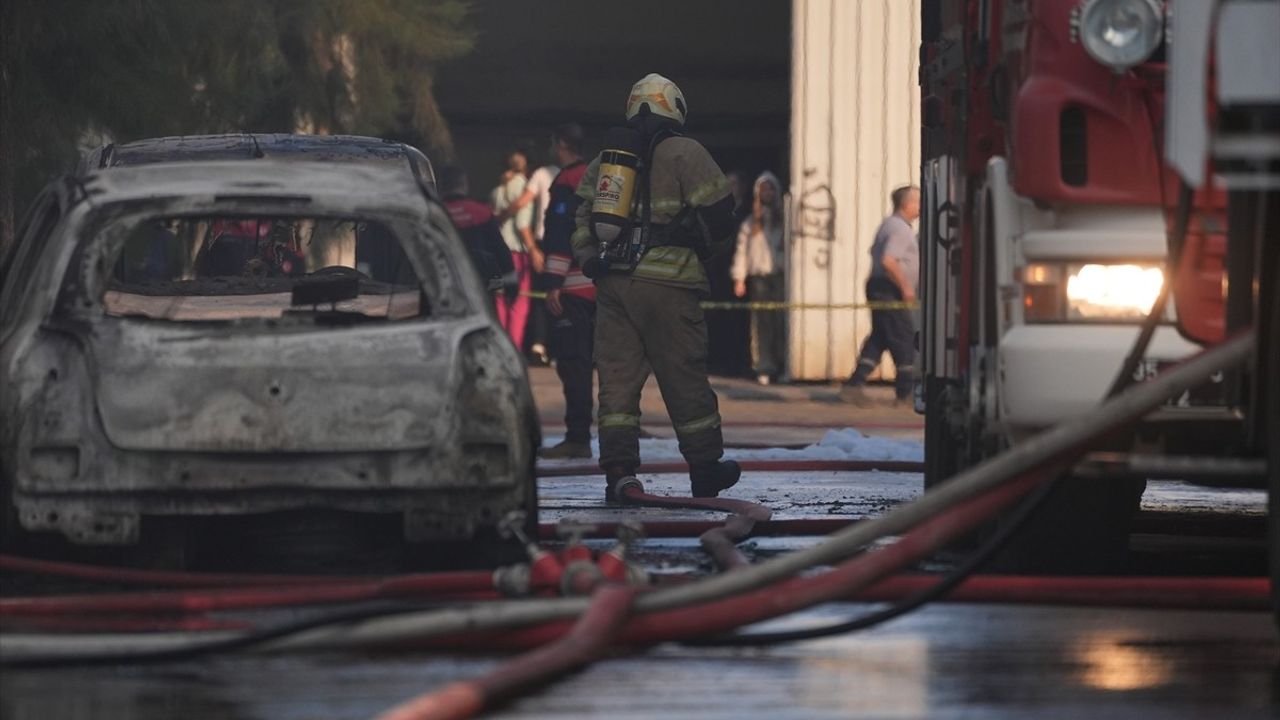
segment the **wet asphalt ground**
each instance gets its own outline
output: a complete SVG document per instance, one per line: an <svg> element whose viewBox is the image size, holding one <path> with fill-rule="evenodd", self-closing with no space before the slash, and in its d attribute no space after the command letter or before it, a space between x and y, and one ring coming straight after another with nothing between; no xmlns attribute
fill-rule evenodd
<svg viewBox="0 0 1280 720"><path fill-rule="evenodd" d="M1280 718L1280 635L1270 613L938 603L860 634L761 649L707 649L668 644L637 653L614 655L544 690L501 709L493 717L550 718L1028 718ZM154 666L119 666L36 671L0 670L0 717L5 720L193 718L299 720L369 718L409 698L495 667L501 657L410 653L386 656L333 653L295 656L226 655ZM1132 545L1132 571L1162 574L1257 574L1263 572L1260 533L1266 497L1258 491L1205 489L1176 482L1150 483ZM780 519L871 516L920 493L920 476L904 473L752 473L730 495L766 502ZM547 478L539 484L543 520L700 519L717 516L695 511L604 508L599 477ZM641 561L654 573L706 572L711 566L693 539L651 539L638 548ZM865 603L834 603L769 623L770 629L822 624L873 609ZM819 537L756 538L743 546L755 558L810 545ZM783 425L771 431L752 425L729 431L730 440L746 435L812 441L816 429ZM868 422L868 433L911 438L910 416L885 414ZM666 475L643 478L650 493L683 492L687 478Z"/></svg>
<svg viewBox="0 0 1280 720"><path fill-rule="evenodd" d="M664 645L642 654L608 658L540 693L517 701L493 717L550 718L1091 718L1268 718L1277 716L1277 648L1274 624L1263 614L1089 609L986 605L938 605L863 634L761 650L713 650ZM160 666L6 673L0 680L0 709L7 720L145 718L314 720L369 718L412 696L493 668L496 658L400 655L386 658L344 655L296 657L229 656ZM862 611L864 606L837 603L786 621L785 626L813 623Z"/></svg>

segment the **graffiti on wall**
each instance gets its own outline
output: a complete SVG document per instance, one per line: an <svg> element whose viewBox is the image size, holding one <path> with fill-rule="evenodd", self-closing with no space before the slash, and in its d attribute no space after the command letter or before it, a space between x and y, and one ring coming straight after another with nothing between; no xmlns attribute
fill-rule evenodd
<svg viewBox="0 0 1280 720"><path fill-rule="evenodd" d="M804 168L801 192L798 201L795 239L800 240L819 240L814 257L814 264L821 269L826 269L830 265L831 249L835 239L835 199L828 180L816 167Z"/></svg>

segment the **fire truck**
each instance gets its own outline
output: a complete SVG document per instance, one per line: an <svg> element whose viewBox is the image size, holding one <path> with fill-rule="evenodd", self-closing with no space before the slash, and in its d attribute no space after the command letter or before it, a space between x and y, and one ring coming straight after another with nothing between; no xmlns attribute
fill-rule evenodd
<svg viewBox="0 0 1280 720"><path fill-rule="evenodd" d="M1231 22L1227 36L1240 30L1235 11L1274 12L1275 0L1190 0L1176 3L1157 0L927 0L922 15L921 382L917 408L925 413L927 487L1056 423L1085 414L1126 383L1151 379L1170 365L1248 326L1274 336L1275 245L1259 241L1268 211L1275 235L1275 188L1255 172L1237 189L1204 168L1215 147L1214 117L1240 132L1228 140L1238 176L1251 153L1276 150L1275 116L1254 102L1246 111L1223 113L1204 101L1214 90L1247 83L1236 77L1225 83L1208 47L1240 53L1217 23ZM1068 531L1077 556L1114 557L1125 539L1147 478L1162 477L1262 486L1267 482L1265 410L1278 404L1266 395L1267 349L1262 341L1253 373L1219 374L1177 398L1087 461L1092 473L1077 473L1044 528ZM1183 88L1186 72L1171 80L1171 62L1194 49L1173 43L1175 28L1186 34L1193 22L1179 23L1180 17L1203 21L1197 57L1178 61L1200 69L1200 97ZM1186 117L1199 117L1201 170L1190 182L1166 156L1186 141ZM1254 97L1280 82L1280 68L1249 68ZM1174 11L1197 5L1217 8L1212 13ZM1268 62L1275 38L1253 58Z"/></svg>

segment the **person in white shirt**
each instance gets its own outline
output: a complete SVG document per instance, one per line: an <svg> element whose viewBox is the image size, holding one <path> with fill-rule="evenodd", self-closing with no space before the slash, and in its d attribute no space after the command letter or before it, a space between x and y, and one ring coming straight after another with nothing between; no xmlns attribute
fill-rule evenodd
<svg viewBox="0 0 1280 720"><path fill-rule="evenodd" d="M577 124L569 123L557 127L552 133L548 155L552 162L540 167L531 174L522 194L498 217L499 221L505 220L524 208L531 207L534 215L534 237L541 251L545 254L545 218L550 200L550 189L553 181L565 164L565 158L569 156L569 148L583 145L584 130ZM528 329L529 343L529 353L531 361L546 365L549 361L547 343L550 333L550 318L544 301L535 298L531 306ZM540 272L533 279L534 290L545 291L549 289L547 281Z"/></svg>
<svg viewBox="0 0 1280 720"><path fill-rule="evenodd" d="M750 296L752 301L779 302L785 299L785 281L783 273L784 229L780 184L776 176L766 171L755 180L751 214L741 223L734 258L730 270L735 295L740 298ZM774 309L751 310L751 347L752 367L760 384L767 385L779 375L784 354L784 313Z"/></svg>
<svg viewBox="0 0 1280 720"><path fill-rule="evenodd" d="M497 307L498 319L518 348L523 348L524 336L529 313L530 299L528 295L532 288L532 275L543 271L544 257L533 235L532 208L526 206L510 215L500 226L504 241L511 253L516 275L512 290L498 300ZM528 161L523 151L515 150L508 155L506 170L501 177L499 185L491 192L490 201L493 211L500 216L524 193L527 183L526 176Z"/></svg>

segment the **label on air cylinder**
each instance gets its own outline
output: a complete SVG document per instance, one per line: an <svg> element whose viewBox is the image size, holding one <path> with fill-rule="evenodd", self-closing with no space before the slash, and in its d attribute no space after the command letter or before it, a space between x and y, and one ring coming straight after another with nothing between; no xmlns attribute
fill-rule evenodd
<svg viewBox="0 0 1280 720"><path fill-rule="evenodd" d="M593 213L602 213L626 219L630 216L636 181L636 157L627 153L611 150L602 154L592 209Z"/></svg>

